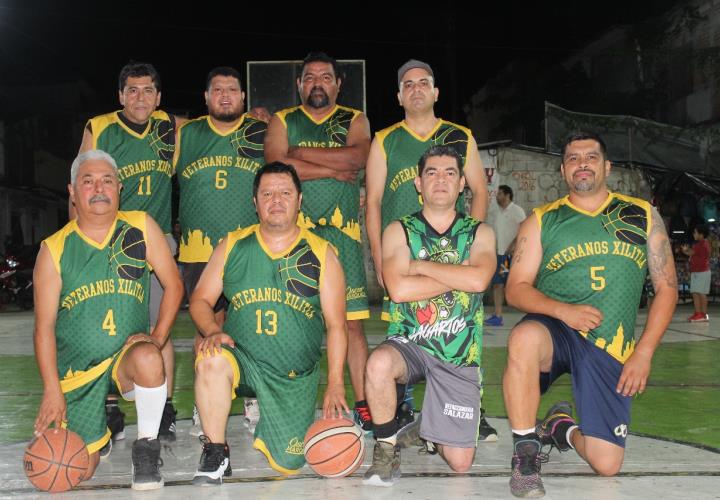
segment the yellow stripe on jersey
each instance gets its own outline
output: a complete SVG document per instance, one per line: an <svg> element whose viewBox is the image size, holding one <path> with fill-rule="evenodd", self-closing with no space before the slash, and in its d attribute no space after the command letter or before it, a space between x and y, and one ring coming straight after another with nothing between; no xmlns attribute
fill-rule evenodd
<svg viewBox="0 0 720 500"><path fill-rule="evenodd" d="M274 114L281 120L281 121L287 130L286 114L287 115L297 110L300 106L294 106L296 107L287 108L279 111Z"/></svg>
<svg viewBox="0 0 720 500"><path fill-rule="evenodd" d="M224 277L224 273L228 258L232 250L237 242L255 233L258 226L257 224L250 226L233 231L229 232L226 237L226 246L223 260L223 264L221 274L221 278Z"/></svg>
<svg viewBox="0 0 720 500"><path fill-rule="evenodd" d="M105 374L115 357L113 356L104 360L97 365L86 371L81 371L73 372L69 370L60 382L61 389L62 393L66 393L83 386Z"/></svg>
<svg viewBox="0 0 720 500"><path fill-rule="evenodd" d="M206 116L207 122L210 129L216 134L222 137L226 137L235 132L241 127L244 122L246 118L245 112L240 118L238 122L235 127L225 132L223 132L216 128L210 116Z"/></svg>
<svg viewBox="0 0 720 500"><path fill-rule="evenodd" d="M387 154L384 142L387 136L392 132L398 128L402 127L403 122L399 122L395 124L380 131L376 133L376 137L380 142L381 149L387 161Z"/></svg>
<svg viewBox="0 0 720 500"><path fill-rule="evenodd" d="M279 465L273 458L269 450L263 440L259 438L256 438L253 444L253 447L264 454L268 461L271 467L275 470L285 475L293 475L298 473L300 469L293 470L285 468Z"/></svg>
<svg viewBox="0 0 720 500"><path fill-rule="evenodd" d="M49 251L56 270L60 275L60 260L62 256L66 239L74 230L76 226L74 219L69 222L60 230L43 241Z"/></svg>

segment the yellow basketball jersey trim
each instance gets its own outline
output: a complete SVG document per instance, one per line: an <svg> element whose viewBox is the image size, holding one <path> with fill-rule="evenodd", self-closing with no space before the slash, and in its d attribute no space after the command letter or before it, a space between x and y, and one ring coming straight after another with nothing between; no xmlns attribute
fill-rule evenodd
<svg viewBox="0 0 720 500"><path fill-rule="evenodd" d="M304 106L299 106L300 110L307 116L307 118L317 125L321 124L328 120L340 107L336 104L327 114L317 121L310 113L308 113Z"/></svg>
<svg viewBox="0 0 720 500"><path fill-rule="evenodd" d="M173 165L173 170L177 170L177 162L179 159L182 134L183 129L190 124L200 121L206 120L209 116L205 115L194 119L191 119L180 125L177 130L176 145L172 163Z"/></svg>
<svg viewBox="0 0 720 500"><path fill-rule="evenodd" d="M370 316L370 312L366 309L367 310L348 312L346 314L346 320L351 320L349 321L355 320L368 319Z"/></svg>
<svg viewBox="0 0 720 500"><path fill-rule="evenodd" d="M60 383L62 393L67 393L85 385L105 374L108 369L115 358L115 355L104 360L97 365L86 371L82 371L72 372L70 369L64 376Z"/></svg>
<svg viewBox="0 0 720 500"><path fill-rule="evenodd" d="M43 241L50 253L53 263L58 274L60 274L60 262L64 249L64 245L66 238L76 229L76 220L74 219L69 222L60 230L44 240Z"/></svg>
<svg viewBox="0 0 720 500"><path fill-rule="evenodd" d="M257 224L250 226L233 231L229 232L226 237L226 246L223 260L223 264L221 274L221 278L224 277L225 266L226 266L229 255L232 250L237 242L255 233L258 226Z"/></svg>
<svg viewBox="0 0 720 500"><path fill-rule="evenodd" d="M108 427L104 436L98 440L92 443L86 445L87 450L90 455L98 451L104 447L111 438L111 432Z"/></svg>
<svg viewBox="0 0 720 500"><path fill-rule="evenodd" d="M230 364L233 374L233 379L231 395L232 400L236 399L236 394L235 390L239 387L241 379L241 374L239 365L236 358L234 356L229 350L221 347L219 355L225 358ZM194 365L195 371L199 362L207 357L204 351L202 351L197 354Z"/></svg>
<svg viewBox="0 0 720 500"><path fill-rule="evenodd" d="M244 113L242 114L237 124L231 129L226 132L222 132L216 128L210 116L208 114L206 117L209 128L216 134L222 137L226 137L235 132L241 127L244 122L246 118L246 114Z"/></svg>
<svg viewBox="0 0 720 500"><path fill-rule="evenodd" d="M276 463L266 445L262 439L256 438L252 446L259 451L264 454L270 465L273 469L285 475L293 475L298 474L300 469L293 470L285 468Z"/></svg>
<svg viewBox="0 0 720 500"><path fill-rule="evenodd" d="M564 205L567 204L568 196L566 196L558 199L553 202L534 208L533 211L538 222L540 228L542 229L542 218L546 213L550 211L555 210Z"/></svg>
<svg viewBox="0 0 720 500"><path fill-rule="evenodd" d="M387 152L384 144L385 140L390 133L399 128L403 127L403 122L399 122L376 133L376 137L380 142L381 149L386 160L387 160Z"/></svg>
<svg viewBox="0 0 720 500"><path fill-rule="evenodd" d="M275 113L275 114L281 121L286 129L287 129L286 115L298 109L301 106L294 106L296 107L292 107L281 110Z"/></svg>
<svg viewBox="0 0 720 500"><path fill-rule="evenodd" d="M421 142L425 142L429 140L437 131L442 125L444 121L438 118L436 124L426 136L421 136L410 128L408 124L403 120L400 125L412 136L416 139Z"/></svg>

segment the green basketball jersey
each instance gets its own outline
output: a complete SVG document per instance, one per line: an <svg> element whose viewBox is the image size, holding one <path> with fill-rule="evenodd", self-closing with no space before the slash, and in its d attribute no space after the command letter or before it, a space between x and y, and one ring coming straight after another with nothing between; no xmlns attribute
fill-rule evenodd
<svg viewBox="0 0 720 500"><path fill-rule="evenodd" d="M207 262L215 246L228 232L257 223L257 217L252 198L252 186L256 171L264 164L264 140L267 124L245 114L233 130L222 134L213 125L208 115L185 123L179 130L178 153L175 163L180 190L179 215L182 235L180 240L179 261L184 262Z"/></svg>
<svg viewBox="0 0 720 500"><path fill-rule="evenodd" d="M315 368L320 359L322 338L325 328L321 310L319 288L325 266L325 258L329 243L305 229L301 229L297 238L284 253L273 254L263 242L258 225L229 233L223 271L223 291L229 302L227 317L224 327L226 332L251 355L260 366L281 376L291 378L304 375Z"/></svg>
<svg viewBox="0 0 720 500"><path fill-rule="evenodd" d="M387 335L403 335L433 356L443 361L464 366L479 366L481 358L483 318L482 293L471 293L460 291L450 291L431 299L404 303L390 303L390 322ZM438 234L421 213L401 217L400 222L405 232L412 259L451 264L459 264L468 259L477 228L482 223L461 213L457 213L455 221L444 233Z"/></svg>
<svg viewBox="0 0 720 500"><path fill-rule="evenodd" d="M637 312L647 270L647 236L651 221L651 206L647 201L611 192L605 203L592 214L574 206L567 196L533 211L540 224L543 254L536 282L536 288L549 297L569 304L587 304L595 307L603 313L603 320L599 328L580 334L624 364L635 348L634 330Z"/></svg>
<svg viewBox="0 0 720 500"><path fill-rule="evenodd" d="M380 142L387 163L387 176L382 202L382 230L395 220L418 211L422 208L421 197L415 188L414 181L418 172L418 159L431 147L437 145L448 145L454 147L465 161L467 157L469 140L471 132L466 128L444 120L440 119L434 129L425 137L421 137L411 130L403 120L377 133L376 137ZM459 212L464 211L464 196L460 195L456 207Z"/></svg>
<svg viewBox="0 0 720 500"><path fill-rule="evenodd" d="M157 110L151 115L145 131L140 135L129 128L119 117L120 111L97 116L89 120L88 126L93 136L93 148L103 150L112 156L117 163L119 179L123 185L120 204L121 210L140 210L148 212L156 221L164 233L169 234L171 230L172 160L175 149L175 118L162 111Z"/></svg>
<svg viewBox="0 0 720 500"><path fill-rule="evenodd" d="M148 302L150 274L146 260L146 239L145 234L146 216L145 212L118 212L117 219L102 243L95 242L82 233L74 219L56 233L44 241L62 281L55 331L57 344L57 357L58 371L61 379L82 378L82 375L103 362L109 363L109 358L122 348L129 335L149 332Z"/></svg>
<svg viewBox="0 0 720 500"><path fill-rule="evenodd" d="M335 226L355 240L360 242L359 209L359 182L341 182L334 179L325 178L302 182L303 198L299 223L302 227L313 228L316 224ZM351 123L362 113L354 109L338 106L322 120L316 121L301 106L280 110L277 115L286 127L289 146L328 148L345 146Z"/></svg>

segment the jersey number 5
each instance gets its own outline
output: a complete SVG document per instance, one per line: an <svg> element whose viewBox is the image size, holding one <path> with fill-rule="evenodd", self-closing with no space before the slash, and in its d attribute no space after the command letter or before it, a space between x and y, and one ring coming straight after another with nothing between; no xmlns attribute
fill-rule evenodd
<svg viewBox="0 0 720 500"><path fill-rule="evenodd" d="M264 312L260 309L256 309L257 326L256 331L258 335L264 334L271 336L275 336L277 332L277 313L273 310L269 310Z"/></svg>
<svg viewBox="0 0 720 500"><path fill-rule="evenodd" d="M590 268L590 274L592 282L590 287L595 291L599 291L604 289L606 285L606 281L604 276L600 275L599 273L605 270L605 266L594 266Z"/></svg>

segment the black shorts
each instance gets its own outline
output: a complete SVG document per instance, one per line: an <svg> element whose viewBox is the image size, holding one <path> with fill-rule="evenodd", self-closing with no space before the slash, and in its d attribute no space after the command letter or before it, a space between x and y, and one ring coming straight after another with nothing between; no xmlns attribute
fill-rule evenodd
<svg viewBox="0 0 720 500"><path fill-rule="evenodd" d="M189 300L207 264L206 262L195 262L191 263L183 263L183 270L182 275L186 294ZM228 307L228 302L225 296L222 293L214 307L214 312L226 311Z"/></svg>

